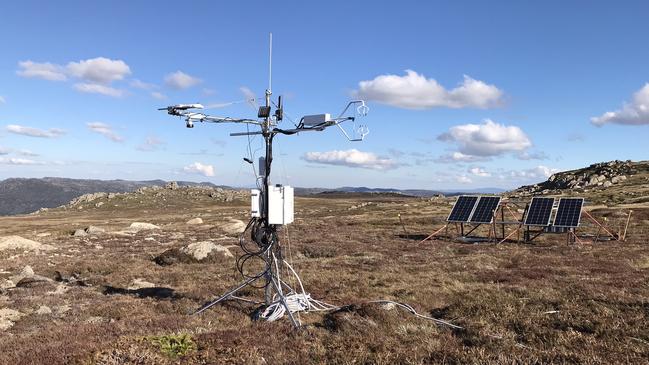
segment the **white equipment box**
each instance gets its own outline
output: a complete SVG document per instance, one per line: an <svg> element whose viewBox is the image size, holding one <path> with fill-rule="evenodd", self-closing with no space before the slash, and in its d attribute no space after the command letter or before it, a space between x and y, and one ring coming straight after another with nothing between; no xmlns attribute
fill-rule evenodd
<svg viewBox="0 0 649 365"><path fill-rule="evenodd" d="M276 186L268 186L269 198L269 210L268 223L275 225L284 225L292 223L294 220L294 189L289 186ZM251 189L251 217L262 217L264 213L263 202L263 196L261 191L257 189Z"/></svg>
<svg viewBox="0 0 649 365"><path fill-rule="evenodd" d="M268 222L269 224L284 225L292 223L294 219L294 189L289 186L269 186L269 211Z"/></svg>
<svg viewBox="0 0 649 365"><path fill-rule="evenodd" d="M260 194L261 196L261 191L257 189L251 189L251 217L257 217L257 218L261 217L261 199Z"/></svg>

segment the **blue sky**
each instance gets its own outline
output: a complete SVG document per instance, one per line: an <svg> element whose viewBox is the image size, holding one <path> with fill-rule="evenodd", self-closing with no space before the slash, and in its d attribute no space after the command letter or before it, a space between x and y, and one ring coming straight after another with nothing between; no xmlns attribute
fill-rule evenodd
<svg viewBox="0 0 649 365"><path fill-rule="evenodd" d="M649 62L647 2L549 1L535 3L515 1L399 2L272 2L186 2L152 1L127 2L79 1L51 2L22 1L1 3L0 39L4 48L0 60L0 178L56 176L80 178L193 180L248 187L254 182L250 166L241 159L247 155L248 139L228 135L246 128L241 126L202 125L186 130L184 122L155 109L172 104L200 102L209 105L245 100L247 88L261 97L266 86L268 33L274 33L273 95L284 95L286 113L295 119L307 114L338 113L354 95L366 99L371 111L362 121L371 131L363 143L350 143L336 130L277 138L274 181L308 187L361 186L442 189L489 187L509 188L544 180L553 172L613 159L647 160L646 140L649 135ZM216 115L254 117L256 112L245 102L207 111ZM260 140L254 139L251 146L260 155Z"/></svg>

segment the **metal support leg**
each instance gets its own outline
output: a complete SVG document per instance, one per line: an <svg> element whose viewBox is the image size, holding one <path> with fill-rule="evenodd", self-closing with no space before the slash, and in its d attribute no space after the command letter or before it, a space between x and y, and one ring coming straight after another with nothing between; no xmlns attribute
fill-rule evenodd
<svg viewBox="0 0 649 365"><path fill-rule="evenodd" d="M240 290L246 286L259 279L260 278L250 278L237 287L233 289L221 296L215 300L204 305L193 313L193 315L199 314L210 308L215 305L227 299Z"/></svg>

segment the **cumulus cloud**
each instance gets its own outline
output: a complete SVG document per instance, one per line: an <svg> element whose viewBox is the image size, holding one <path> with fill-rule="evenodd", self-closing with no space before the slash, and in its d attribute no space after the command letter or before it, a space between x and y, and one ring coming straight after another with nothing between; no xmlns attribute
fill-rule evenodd
<svg viewBox="0 0 649 365"><path fill-rule="evenodd" d="M6 125L6 130L11 133L33 137L46 138L56 138L61 136L65 134L64 130L56 128L53 128L46 130L18 125L12 125Z"/></svg>
<svg viewBox="0 0 649 365"><path fill-rule="evenodd" d="M80 81L73 86L79 92L100 94L115 97L120 97L126 94L125 90L118 89L110 86L114 81L122 80L131 73L130 67L123 60L114 60L103 57L98 57L76 62L70 62L65 66L49 63L37 63L30 61L23 61L19 62L19 69L17 73L20 77L37 78L53 81L64 81L70 78L75 78ZM142 86L145 84L136 79L131 85Z"/></svg>
<svg viewBox="0 0 649 365"><path fill-rule="evenodd" d="M118 89L105 85L93 83L79 83L74 85L74 88L79 91L85 93L93 93L98 94L115 97L121 97L125 95L127 91L120 89Z"/></svg>
<svg viewBox="0 0 649 365"><path fill-rule="evenodd" d="M641 89L633 94L632 101L624 104L621 109L607 112L600 116L591 118L591 123L597 126L601 126L609 123L629 125L649 125L649 83L646 83Z"/></svg>
<svg viewBox="0 0 649 365"><path fill-rule="evenodd" d="M471 184L473 181L468 177L464 175L461 175L456 177L456 182L462 184Z"/></svg>
<svg viewBox="0 0 649 365"><path fill-rule="evenodd" d="M198 174L203 175L207 177L211 177L215 175L214 169L213 165L203 164L199 162L194 162L194 163L184 167L183 170L187 173Z"/></svg>
<svg viewBox="0 0 649 365"><path fill-rule="evenodd" d="M510 152L522 151L532 146L532 142L524 132L518 126L508 126L496 123L488 119L482 124L470 124L454 126L447 132L439 136L438 140L454 143L458 146L458 152L463 155L486 157L491 156L495 156Z"/></svg>
<svg viewBox="0 0 649 365"><path fill-rule="evenodd" d="M154 84L144 82L138 79L133 79L129 84L130 86L138 89L147 90L151 90L156 88L157 86Z"/></svg>
<svg viewBox="0 0 649 365"><path fill-rule="evenodd" d="M187 74L181 71L176 71L176 72L168 74L164 77L164 81L166 85L172 88L180 90L189 88L199 84L203 81L202 80Z"/></svg>
<svg viewBox="0 0 649 365"><path fill-rule="evenodd" d="M476 176L483 177L489 177L492 175L483 168L479 167L473 167L469 169L468 172Z"/></svg>
<svg viewBox="0 0 649 365"><path fill-rule="evenodd" d="M457 151L449 154L446 154L434 159L434 162L439 163L459 163L476 162L480 162L489 161L490 159L489 157L475 156L471 155L467 155Z"/></svg>
<svg viewBox="0 0 649 365"><path fill-rule="evenodd" d="M52 81L64 81L68 79L65 73L65 69L61 66L47 62L45 63L39 63L29 60L18 62L19 70L15 72L21 77L30 78L37 78Z"/></svg>
<svg viewBox="0 0 649 365"><path fill-rule="evenodd" d="M559 169L549 167L542 165L540 165L530 169L510 171L502 177L522 178L527 179L546 179L550 177L553 173L559 172Z"/></svg>
<svg viewBox="0 0 649 365"><path fill-rule="evenodd" d="M72 62L68 63L67 68L69 74L80 79L86 80L92 83L107 84L117 80L122 80L123 78L131 73L129 66L123 60L114 60L103 57L98 57L92 59L82 60L78 62Z"/></svg>
<svg viewBox="0 0 649 365"><path fill-rule="evenodd" d="M516 157L517 158L521 160L546 160L550 158L547 154L541 151L536 152L532 152L524 151L517 154Z"/></svg>
<svg viewBox="0 0 649 365"><path fill-rule="evenodd" d="M320 164L336 165L343 166L362 168L378 170L388 170L398 167L398 164L394 160L386 158L382 158L373 153L359 151L355 149L351 149L349 150L337 150L325 152L309 152L304 155L303 159L309 162Z"/></svg>
<svg viewBox="0 0 649 365"><path fill-rule="evenodd" d="M100 122L91 122L86 124L89 129L93 132L100 134L114 142L123 142L124 138L113 131L112 127L110 125Z"/></svg>
<svg viewBox="0 0 649 365"><path fill-rule="evenodd" d="M160 92L151 92L151 96L156 99L160 100L164 100L167 99L167 96Z"/></svg>
<svg viewBox="0 0 649 365"><path fill-rule="evenodd" d="M434 79L430 79L412 70L405 70L406 74L402 76L389 74L378 76L372 80L360 81L358 89L353 93L360 98L375 101L397 107L409 109L425 109L438 107L459 108L488 108L500 105L503 100L504 92L494 86L465 75L463 81L455 88L447 90Z"/></svg>
<svg viewBox="0 0 649 365"><path fill-rule="evenodd" d="M43 164L43 162L32 160L31 159L15 158L0 157L0 164L13 165L39 165Z"/></svg>
<svg viewBox="0 0 649 365"><path fill-rule="evenodd" d="M137 150L148 152L153 151L159 150L161 147L165 145L165 142L158 138L154 136L148 136L142 144L137 147Z"/></svg>

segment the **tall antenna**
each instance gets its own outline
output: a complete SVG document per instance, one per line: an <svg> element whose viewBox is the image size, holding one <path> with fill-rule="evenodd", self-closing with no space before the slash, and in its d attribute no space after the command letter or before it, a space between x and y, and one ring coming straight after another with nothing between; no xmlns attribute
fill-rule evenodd
<svg viewBox="0 0 649 365"><path fill-rule="evenodd" d="M265 142L265 157L260 159L264 169L260 167L263 183L259 190L255 189L251 191L251 219L240 238L240 246L245 253L237 259L237 268L244 279L243 283L198 309L195 313L200 313L225 300L236 299L235 293L259 280L264 280L265 298L265 307L259 316L271 320L279 319L285 312L296 327L300 325L292 313L313 309L322 308L323 304L311 298L303 289L299 292L280 277L280 268L289 268L291 272L298 276L284 259L277 232L279 227L293 222L293 188L289 186L271 185L270 178L273 156L273 139L278 135L292 135L310 131L321 131L336 125L350 141L360 141L369 133L367 127L359 126L351 137L340 124L349 121L355 122L356 118L365 116L369 110L363 100L351 100L337 117L333 117L328 113L303 116L294 128L282 129L277 127L284 117L281 95L278 99L275 112L271 114L272 76L272 33L269 35L269 79L268 88L265 93L265 105L258 108L257 119L213 116L194 111L194 109L204 109L202 104L179 104L159 109L166 110L168 114L185 118L187 128L193 128L195 122L222 123L235 123L258 126L260 130L229 134L234 136L262 135ZM250 274L244 267L250 258L258 258L264 262L264 270L256 274ZM251 247L245 240L246 231L251 231L251 237L256 247ZM355 112L354 117L348 114Z"/></svg>
<svg viewBox="0 0 649 365"><path fill-rule="evenodd" d="M269 75L268 90L271 94L272 92L272 33L273 32L269 33Z"/></svg>

